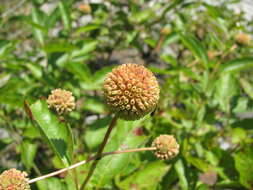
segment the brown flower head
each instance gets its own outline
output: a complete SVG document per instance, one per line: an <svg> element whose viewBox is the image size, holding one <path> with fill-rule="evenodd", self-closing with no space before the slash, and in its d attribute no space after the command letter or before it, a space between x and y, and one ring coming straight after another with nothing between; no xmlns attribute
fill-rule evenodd
<svg viewBox="0 0 253 190"><path fill-rule="evenodd" d="M88 4L83 4L79 6L79 10L83 12L84 13L88 13L86 14L91 13L92 10L90 5Z"/></svg>
<svg viewBox="0 0 253 190"><path fill-rule="evenodd" d="M58 112L56 113L60 114L66 113L72 111L75 107L75 99L73 95L72 97L72 92L60 89L56 89L51 91L51 96L50 94L47 100L47 103L50 108L53 108Z"/></svg>
<svg viewBox="0 0 253 190"><path fill-rule="evenodd" d="M10 169L3 172L0 176L0 190L30 190L30 187L28 183L27 173L19 171L19 170L14 169Z"/></svg>
<svg viewBox="0 0 253 190"><path fill-rule="evenodd" d="M157 149L154 151L157 158L162 159L170 159L176 156L179 152L179 145L176 140L172 135L161 135L155 139L151 145Z"/></svg>
<svg viewBox="0 0 253 190"><path fill-rule="evenodd" d="M171 33L171 29L169 27L165 27L161 29L160 32L161 35L167 35Z"/></svg>
<svg viewBox="0 0 253 190"><path fill-rule="evenodd" d="M251 40L251 38L248 34L242 33L238 34L235 36L235 38L236 42L242 45L249 45Z"/></svg>
<svg viewBox="0 0 253 190"><path fill-rule="evenodd" d="M124 64L117 67L110 72L106 77L104 84L104 94L106 102L110 110L115 113L119 117L126 120L135 120L139 119L143 117L154 110L158 102L159 98L159 86L157 81L155 77L152 72L147 69L143 66L136 64Z"/></svg>

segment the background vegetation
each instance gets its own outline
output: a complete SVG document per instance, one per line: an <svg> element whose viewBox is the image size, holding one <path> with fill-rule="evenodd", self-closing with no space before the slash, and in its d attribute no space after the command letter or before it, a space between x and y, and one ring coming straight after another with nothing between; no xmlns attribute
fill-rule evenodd
<svg viewBox="0 0 253 190"><path fill-rule="evenodd" d="M103 101L101 90L104 77L115 65L128 62L143 64L155 73L161 86L161 97L156 113L141 120L133 122L119 121L106 148L106 151L147 146L160 134L171 134L175 135L181 147L179 156L169 161L158 161L151 152L108 156L101 160L90 183L92 189L128 189L139 190L196 189L200 190L213 189L253 189L253 139L253 84L252 71L253 61L252 41L240 42L236 37L239 33L252 34L252 21L245 20L243 12L236 13L228 7L240 1L226 0L215 1L215 5L202 0L139 1L109 0L90 4L75 0L62 1L46 0L1 0L0 7L0 165L0 171L14 167L28 172L31 178L50 172L69 164L85 159L96 151L102 139L111 117ZM77 109L65 118L60 124L52 122L49 127L42 117L52 117L52 121L58 121L55 114L49 112L40 99L45 99L54 88L62 88L72 91L77 100ZM75 182L85 178L90 165L85 165L72 172L32 184L33 189L44 190L50 189L65 190L75 189ZM36 118L36 122L31 122L24 109L24 100L30 104ZM38 123L51 131L44 136L40 136ZM65 127L68 122L72 132Z"/></svg>

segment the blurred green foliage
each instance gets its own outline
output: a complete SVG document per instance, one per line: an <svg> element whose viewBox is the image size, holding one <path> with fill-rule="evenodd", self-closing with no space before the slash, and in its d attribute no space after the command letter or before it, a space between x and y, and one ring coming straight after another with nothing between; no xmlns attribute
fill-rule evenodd
<svg viewBox="0 0 253 190"><path fill-rule="evenodd" d="M142 120L133 122L119 121L106 148L106 152L119 149L149 146L154 138L160 134L174 134L180 145L180 155L169 161L158 161L151 152L126 154L109 156L101 160L89 185L89 189L136 189L140 190L195 189L199 190L218 189L253 189L253 154L252 150L253 140L253 70L252 41L246 44L238 43L235 36L241 33L252 34L253 23L244 18L244 12L236 13L228 7L239 2L235 0L221 0L214 5L200 0L140 1L110 0L95 3L71 0L66 1L32 0L1 0L0 9L0 152L0 166L2 170L14 167L28 171L30 179L87 158L96 151L111 120L111 116L105 106L101 92L104 77L115 65L128 62L142 63L155 73L161 86L161 96L158 108L153 116L148 116ZM53 112L49 111L44 100L54 88L62 88L72 91L77 100L77 109L61 121ZM76 181L83 181L90 165L85 165L69 173L38 182L31 187L39 190L56 189L61 190L76 189ZM31 110L24 108L24 101L31 105ZM34 122L27 116L32 109Z"/></svg>

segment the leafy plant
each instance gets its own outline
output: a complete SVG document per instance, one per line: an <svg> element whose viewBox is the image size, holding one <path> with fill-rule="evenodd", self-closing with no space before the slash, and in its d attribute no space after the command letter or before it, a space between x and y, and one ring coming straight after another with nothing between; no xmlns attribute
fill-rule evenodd
<svg viewBox="0 0 253 190"><path fill-rule="evenodd" d="M1 0L0 9L0 156L0 166L1 172L10 168L16 168L28 172L30 180L65 168L64 173L60 173L56 176L32 183L30 188L39 190L56 189L68 190L80 188L95 158L112 118L103 98L102 90L105 77L117 65L131 62L144 65L156 75L160 86L160 98L155 112L138 121L126 121L118 119L103 152L94 172L86 187L88 189L243 189L252 189L252 171L250 167L253 161L252 150L252 108L253 102L252 77L252 22L246 19L243 11L239 13L230 8L242 2L233 0L222 0L216 3L195 0L147 1L113 1L84 3L78 0L60 1L35 0L13 1ZM173 134L180 145L180 152L178 156L168 161L159 161L148 151L110 155L105 154L111 151L122 151L150 147L153 140L161 134ZM57 88L65 89L72 92L76 100L76 109L68 114L60 116L48 107L45 100L52 90ZM72 170L66 169L74 163L80 163Z"/></svg>

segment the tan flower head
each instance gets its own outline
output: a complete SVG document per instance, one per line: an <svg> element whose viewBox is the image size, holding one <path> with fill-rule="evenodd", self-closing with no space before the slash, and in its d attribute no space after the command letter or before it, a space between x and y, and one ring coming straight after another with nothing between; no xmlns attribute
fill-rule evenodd
<svg viewBox="0 0 253 190"><path fill-rule="evenodd" d="M167 35L171 33L172 32L170 28L169 27L165 27L160 30L160 34L165 35Z"/></svg>
<svg viewBox="0 0 253 190"><path fill-rule="evenodd" d="M106 102L110 110L116 114L121 118L127 120L136 120L141 118L154 110L158 102L159 98L159 92L160 92L158 83L155 77L152 72L147 69L143 66L136 64L124 64L117 67L110 72L106 77L104 84L104 94Z"/></svg>
<svg viewBox="0 0 253 190"><path fill-rule="evenodd" d="M161 135L155 139L151 145L157 149L154 151L157 158L162 159L170 159L176 156L179 152L179 145L176 140L172 135Z"/></svg>
<svg viewBox="0 0 253 190"><path fill-rule="evenodd" d="M19 171L19 170L14 169L10 169L3 172L0 176L0 190L30 190L30 187L28 183L27 173Z"/></svg>
<svg viewBox="0 0 253 190"><path fill-rule="evenodd" d="M248 34L242 33L238 34L235 36L235 38L236 42L242 45L249 45L251 40L251 38Z"/></svg>
<svg viewBox="0 0 253 190"><path fill-rule="evenodd" d="M82 4L79 6L79 10L81 10L83 12L89 14L87 13L91 13L92 10L90 5L88 4Z"/></svg>
<svg viewBox="0 0 253 190"><path fill-rule="evenodd" d="M72 111L75 107L75 99L73 95L72 96L72 92L60 89L56 89L51 91L51 96L50 94L47 100L47 103L50 108L54 108L57 112L59 114L67 113L68 112Z"/></svg>

